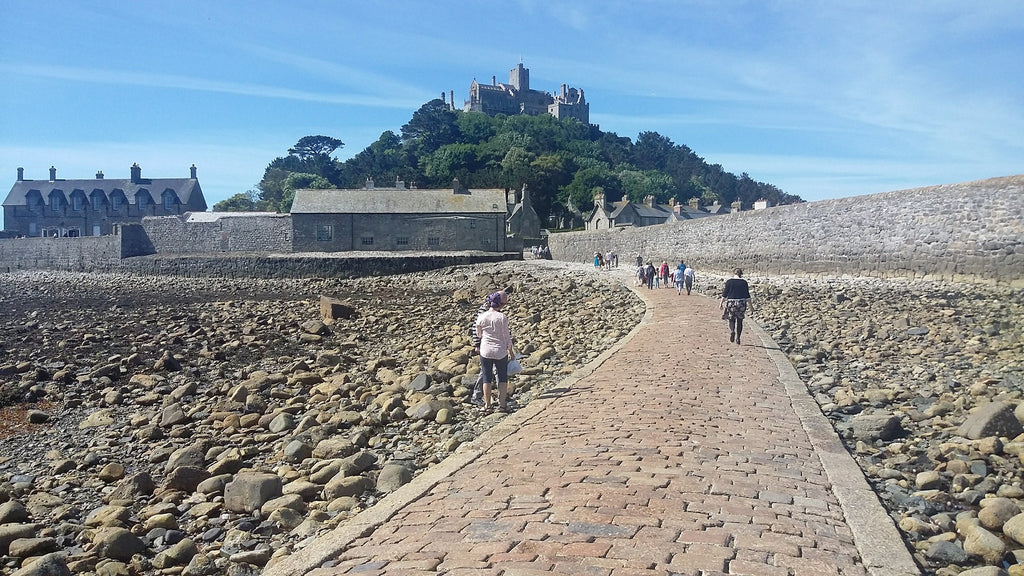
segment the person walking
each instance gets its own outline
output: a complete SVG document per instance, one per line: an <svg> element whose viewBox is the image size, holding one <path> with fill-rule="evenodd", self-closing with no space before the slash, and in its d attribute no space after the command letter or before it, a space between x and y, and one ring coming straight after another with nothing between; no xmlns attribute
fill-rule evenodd
<svg viewBox="0 0 1024 576"><path fill-rule="evenodd" d="M681 294L684 284L684 272L685 266L682 261L681 261L678 267L672 271L673 276L673 280L675 285L677 289L677 295Z"/></svg>
<svg viewBox="0 0 1024 576"><path fill-rule="evenodd" d="M669 276L670 272L669 267L666 261L663 261L659 269L659 276L665 288L671 287L669 280Z"/></svg>
<svg viewBox="0 0 1024 576"><path fill-rule="evenodd" d="M657 278L656 270L652 263L653 262L648 261L644 268L644 275L648 289L653 289L653 285Z"/></svg>
<svg viewBox="0 0 1024 576"><path fill-rule="evenodd" d="M489 309L478 317L476 323L476 333L480 341L480 354L483 383L483 411L488 413L493 411L491 394L496 380L498 391L498 410L508 413L508 376L507 372L509 359L514 353L513 344L507 316L501 311L507 300L507 295L502 292L496 292L487 297Z"/></svg>
<svg viewBox="0 0 1024 576"><path fill-rule="evenodd" d="M476 323L480 316L490 309L490 294L477 310L473 323L469 329L475 355L480 355L480 350L481 340L476 330ZM477 377L469 401L471 405L484 406L483 397L483 371ZM507 304L509 294L510 296L515 289L510 285L499 292L504 294L504 298Z"/></svg>
<svg viewBox="0 0 1024 576"><path fill-rule="evenodd" d="M694 283L695 277L695 272L691 266L685 266L683 271L684 283L687 295L690 295Z"/></svg>
<svg viewBox="0 0 1024 576"><path fill-rule="evenodd" d="M735 276L727 280L723 289L720 309L724 309L722 319L729 321L730 335L730 341L740 345L744 317L747 309L753 312L755 307L750 303L751 298L747 281L742 278L743 270L737 267L734 271Z"/></svg>

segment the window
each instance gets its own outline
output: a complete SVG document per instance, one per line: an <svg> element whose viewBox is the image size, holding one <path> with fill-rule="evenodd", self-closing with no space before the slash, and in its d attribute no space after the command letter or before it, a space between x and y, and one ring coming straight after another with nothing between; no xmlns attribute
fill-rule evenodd
<svg viewBox="0 0 1024 576"><path fill-rule="evenodd" d="M476 227L476 222L475 220L471 220L470 219L469 224L470 229L475 229Z"/></svg>
<svg viewBox="0 0 1024 576"><path fill-rule="evenodd" d="M115 193L111 195L111 210L118 213L121 209L125 199L123 195L119 193Z"/></svg>
<svg viewBox="0 0 1024 576"><path fill-rule="evenodd" d="M319 225L316 227L317 241L322 242L327 242L333 240L333 225Z"/></svg>
<svg viewBox="0 0 1024 576"><path fill-rule="evenodd" d="M401 236L396 238L396 245L402 246L406 246L409 245L409 237Z"/></svg>
<svg viewBox="0 0 1024 576"><path fill-rule="evenodd" d="M428 246L440 246L440 238L438 237L428 237L428 241L427 242Z"/></svg>
<svg viewBox="0 0 1024 576"><path fill-rule="evenodd" d="M136 202L138 210L140 214L153 204L153 200L147 191L144 190L139 192L136 196Z"/></svg>
<svg viewBox="0 0 1024 576"><path fill-rule="evenodd" d="M172 191L168 190L163 193L162 199L163 201L163 207L164 211L170 212L174 211L177 203L177 197Z"/></svg>
<svg viewBox="0 0 1024 576"><path fill-rule="evenodd" d="M78 194L73 194L71 200L71 204L72 210L76 211L80 211L84 206L84 198Z"/></svg>
<svg viewBox="0 0 1024 576"><path fill-rule="evenodd" d="M97 191L92 194L91 199L92 209L97 212L101 211L103 207L104 197L102 193Z"/></svg>
<svg viewBox="0 0 1024 576"><path fill-rule="evenodd" d="M371 236L365 236L361 237L361 245L366 246L372 246L374 243L374 238Z"/></svg>

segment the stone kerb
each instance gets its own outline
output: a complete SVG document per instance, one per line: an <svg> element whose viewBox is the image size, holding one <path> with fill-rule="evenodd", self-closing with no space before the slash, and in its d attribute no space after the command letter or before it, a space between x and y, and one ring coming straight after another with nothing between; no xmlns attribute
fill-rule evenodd
<svg viewBox="0 0 1024 576"><path fill-rule="evenodd" d="M966 281L1024 286L1024 175L959 184L938 186L749 211L649 227L553 234L548 239L554 259L589 262L595 252L617 251L621 261L632 263L637 253L657 264L685 259L701 270L726 272L737 265L759 274L839 275Z"/></svg>

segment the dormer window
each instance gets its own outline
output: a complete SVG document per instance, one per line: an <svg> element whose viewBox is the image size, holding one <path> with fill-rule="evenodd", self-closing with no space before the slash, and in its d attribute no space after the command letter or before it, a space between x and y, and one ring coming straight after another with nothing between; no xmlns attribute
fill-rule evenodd
<svg viewBox="0 0 1024 576"><path fill-rule="evenodd" d="M178 199L175 193L170 190L165 190L162 196L163 206L164 212L172 212L176 211L176 207L178 203Z"/></svg>

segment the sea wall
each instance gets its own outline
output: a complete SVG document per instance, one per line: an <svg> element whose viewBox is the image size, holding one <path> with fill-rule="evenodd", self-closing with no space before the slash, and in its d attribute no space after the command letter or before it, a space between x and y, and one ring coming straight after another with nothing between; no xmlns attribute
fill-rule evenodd
<svg viewBox="0 0 1024 576"><path fill-rule="evenodd" d="M657 226L550 234L548 241L553 259L590 262L595 252L617 252L621 264L632 265L638 253L645 261L678 263L682 259L698 270L725 273L738 266L752 274L775 275L785 274L949 280L1024 286L1024 175L960 183L740 212Z"/></svg>

